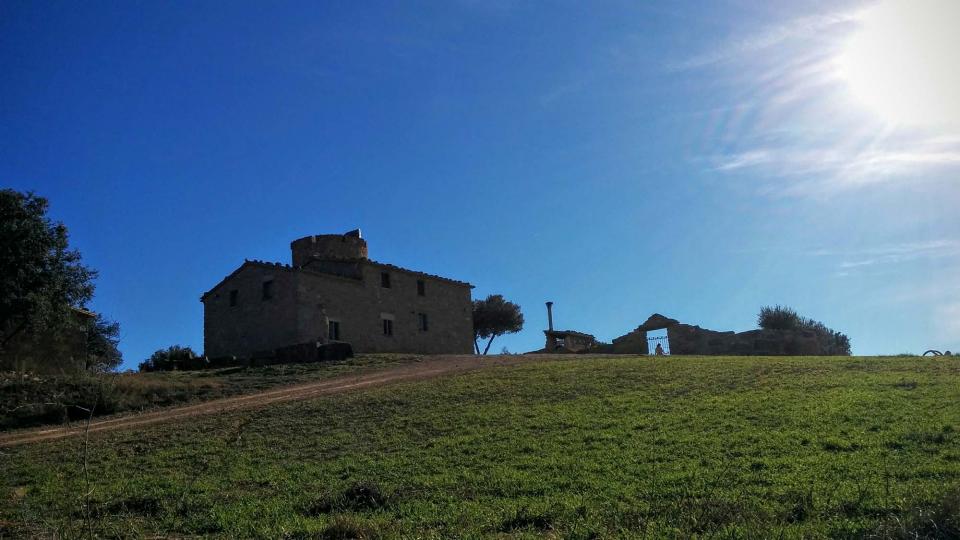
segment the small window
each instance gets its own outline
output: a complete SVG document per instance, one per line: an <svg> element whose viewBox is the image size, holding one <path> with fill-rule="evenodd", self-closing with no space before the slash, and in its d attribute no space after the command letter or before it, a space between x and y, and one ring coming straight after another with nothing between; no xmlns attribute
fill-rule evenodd
<svg viewBox="0 0 960 540"><path fill-rule="evenodd" d="M268 300L273 298L274 292L274 283L271 279L270 281L266 281L262 283L262 300Z"/></svg>
<svg viewBox="0 0 960 540"><path fill-rule="evenodd" d="M383 335L388 336L393 336L393 320L387 319L382 319L383 327Z"/></svg>
<svg viewBox="0 0 960 540"><path fill-rule="evenodd" d="M238 295L239 291L237 290L231 290L229 294L229 306L233 307L237 306L238 302Z"/></svg>
<svg viewBox="0 0 960 540"><path fill-rule="evenodd" d="M422 280L417 280L417 292L418 296L425 296L425 282Z"/></svg>
<svg viewBox="0 0 960 540"><path fill-rule="evenodd" d="M381 284L382 288L391 288L391 284L390 275L388 272L382 272L381 275Z"/></svg>
<svg viewBox="0 0 960 540"><path fill-rule="evenodd" d="M424 332L428 331L428 318L427 314L423 313L418 313L418 327L419 331Z"/></svg>
<svg viewBox="0 0 960 540"><path fill-rule="evenodd" d="M339 321L330 320L328 323L328 340L339 341L340 339L340 325Z"/></svg>

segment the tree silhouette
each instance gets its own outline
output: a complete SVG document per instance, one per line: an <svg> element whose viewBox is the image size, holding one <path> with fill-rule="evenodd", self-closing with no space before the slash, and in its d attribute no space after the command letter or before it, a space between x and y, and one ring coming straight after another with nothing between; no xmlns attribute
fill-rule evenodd
<svg viewBox="0 0 960 540"><path fill-rule="evenodd" d="M523 328L524 320L519 306L504 299L502 295L489 295L486 299L473 301L474 342L476 354L480 354L478 339L488 339L482 354L487 354L494 339L498 336L508 333L517 333Z"/></svg>

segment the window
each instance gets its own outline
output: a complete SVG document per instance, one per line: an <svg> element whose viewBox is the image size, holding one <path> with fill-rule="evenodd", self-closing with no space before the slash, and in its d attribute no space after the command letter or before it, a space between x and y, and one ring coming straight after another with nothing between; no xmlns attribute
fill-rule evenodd
<svg viewBox="0 0 960 540"><path fill-rule="evenodd" d="M273 298L274 290L274 283L271 279L270 281L264 281L262 284L262 300L268 300Z"/></svg>
<svg viewBox="0 0 960 540"><path fill-rule="evenodd" d="M229 306L233 307L238 305L238 295L239 291L237 290L231 290L229 294Z"/></svg>
<svg viewBox="0 0 960 540"><path fill-rule="evenodd" d="M381 275L381 284L382 288L390 288L391 286L390 275L388 272L382 272Z"/></svg>
<svg viewBox="0 0 960 540"><path fill-rule="evenodd" d="M418 327L419 331L424 332L428 331L428 318L427 314L423 313L418 313Z"/></svg>
<svg viewBox="0 0 960 540"><path fill-rule="evenodd" d="M328 340L339 341L340 339L340 321L330 320L328 323Z"/></svg>
<svg viewBox="0 0 960 540"><path fill-rule="evenodd" d="M393 336L393 320L389 319L382 319L383 327L383 335L388 336Z"/></svg>
<svg viewBox="0 0 960 540"><path fill-rule="evenodd" d="M417 280L417 292L418 296L425 296L425 282L422 280Z"/></svg>

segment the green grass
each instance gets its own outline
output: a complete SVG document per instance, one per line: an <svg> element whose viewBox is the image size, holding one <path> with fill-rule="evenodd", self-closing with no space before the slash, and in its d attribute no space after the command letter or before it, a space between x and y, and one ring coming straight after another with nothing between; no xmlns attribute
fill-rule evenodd
<svg viewBox="0 0 960 540"><path fill-rule="evenodd" d="M91 407L97 416L203 401L258 391L280 386L323 380L331 377L417 361L421 356L394 354L366 354L349 360L256 367L237 367L198 371L181 371L138 373L75 374L60 376L0 372L0 431L88 418Z"/></svg>
<svg viewBox="0 0 960 540"><path fill-rule="evenodd" d="M54 536L182 536L322 538L383 537L744 538L957 538L960 523L960 359L874 358L591 358L578 356L477 372L157 426L147 430L91 435L85 475L83 439L5 449L0 461L0 534Z"/></svg>

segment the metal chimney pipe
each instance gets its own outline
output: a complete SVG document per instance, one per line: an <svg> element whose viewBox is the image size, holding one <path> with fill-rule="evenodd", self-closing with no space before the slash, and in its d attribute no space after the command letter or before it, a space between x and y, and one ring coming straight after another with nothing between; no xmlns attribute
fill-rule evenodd
<svg viewBox="0 0 960 540"><path fill-rule="evenodd" d="M548 327L549 331L553 332L553 326L552 309L553 301L547 301L546 303L548 319Z"/></svg>

